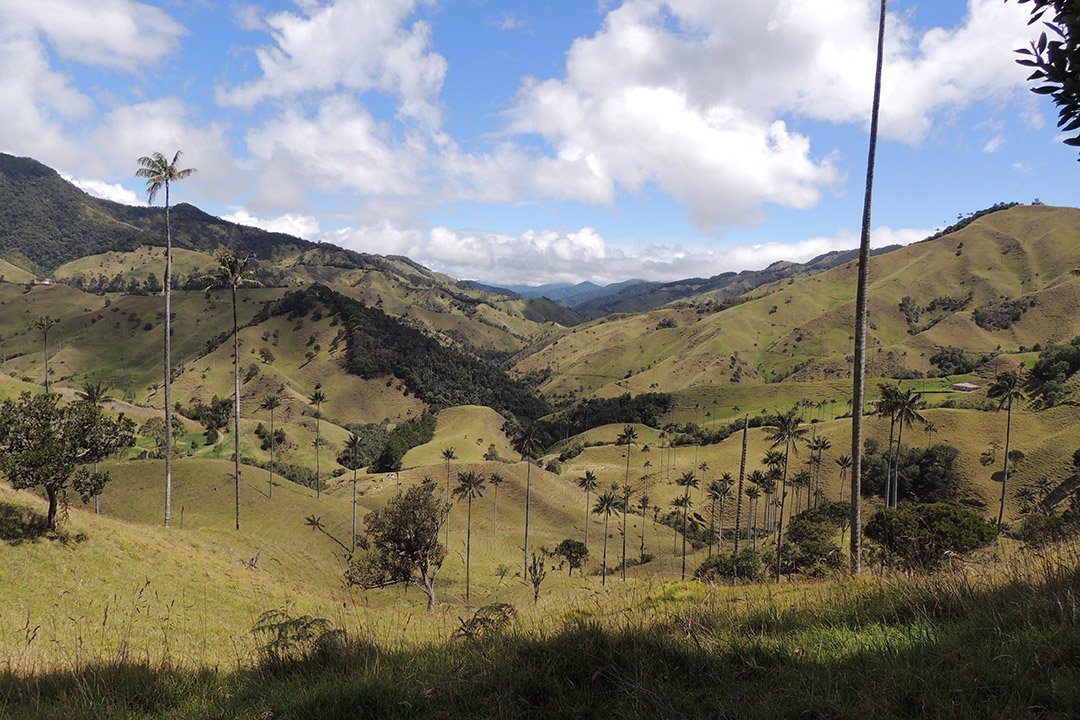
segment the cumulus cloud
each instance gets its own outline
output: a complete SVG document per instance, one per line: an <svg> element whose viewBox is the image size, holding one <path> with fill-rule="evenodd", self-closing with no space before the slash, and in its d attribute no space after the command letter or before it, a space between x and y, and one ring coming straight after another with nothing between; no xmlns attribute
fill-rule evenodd
<svg viewBox="0 0 1080 720"><path fill-rule="evenodd" d="M858 247L858 234L842 233L827 237L815 237L788 243L765 243L741 245L719 249L699 246L644 244L631 247L609 244L595 229L586 227L574 232L538 231L530 230L518 235L481 230L452 229L440 225L425 233L417 229L403 229L386 223L359 229L346 229L321 234L319 239L356 250L386 254L406 254L424 265L458 278L503 284L594 281L602 284L633 278L662 281L711 276L723 272L763 268L779 260L803 262L825 253ZM894 229L882 226L872 233L872 247L910 243L927 237L933 231L920 229Z"/></svg>
<svg viewBox="0 0 1080 720"><path fill-rule="evenodd" d="M270 218L260 218L249 213L245 208L233 208L230 213L222 216L222 219L238 224L258 228L272 232L282 233L307 240L316 240L320 234L320 225L316 217L295 213L290 213Z"/></svg>
<svg viewBox="0 0 1080 720"><path fill-rule="evenodd" d="M88 194L95 197L128 205L139 205L142 199L134 192L118 184L112 184L92 179L82 179L61 173L63 178Z"/></svg>

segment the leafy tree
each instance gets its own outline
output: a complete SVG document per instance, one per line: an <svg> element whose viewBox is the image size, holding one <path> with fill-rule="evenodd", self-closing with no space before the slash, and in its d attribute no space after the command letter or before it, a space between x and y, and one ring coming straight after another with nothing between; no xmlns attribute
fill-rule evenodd
<svg viewBox="0 0 1080 720"><path fill-rule="evenodd" d="M265 397L260 406L261 409L270 410L270 444L269 483L268 494L272 500L274 467L276 446L275 411L282 403L281 397L275 394ZM354 543L355 541L355 531L354 533Z"/></svg>
<svg viewBox="0 0 1080 720"><path fill-rule="evenodd" d="M428 611L433 612L435 604L435 580L446 554L446 548L439 542L440 530L446 511L445 506L434 498L432 484L420 484L399 493L383 508L365 514L364 522L367 534L367 548L350 559L346 580L351 585L372 588L394 583L414 583L426 594Z"/></svg>
<svg viewBox="0 0 1080 720"><path fill-rule="evenodd" d="M166 252L165 257L164 286L165 305L164 313L164 386L165 470L165 498L164 525L169 527L171 520L172 461L171 341L172 319L171 300L172 278L172 244L170 210L170 191L172 183L188 178L197 171L193 168L179 168L178 164L183 154L178 149L171 162L160 152L138 158L136 176L145 180L148 204L153 204L155 197L163 188L165 193Z"/></svg>
<svg viewBox="0 0 1080 720"><path fill-rule="evenodd" d="M736 553L728 554L717 554L706 559L694 572L694 578L711 583L729 583L734 581L745 582L763 582L766 578L761 557L754 548L745 548Z"/></svg>
<svg viewBox="0 0 1080 720"><path fill-rule="evenodd" d="M1028 79L1038 84L1031 89L1034 93L1051 96L1059 111L1058 126L1067 137L1062 141L1071 146L1080 146L1080 86L1076 81L1077 73L1080 68L1080 14L1072 0L1017 0L1019 4L1032 4L1029 25L1040 22L1053 33L1049 38L1045 29L1036 41L1031 42L1030 47L1016 50L1019 55L1018 63L1033 70Z"/></svg>
<svg viewBox="0 0 1080 720"><path fill-rule="evenodd" d="M314 414L316 421L316 437L315 441L316 463L316 483L317 499L321 498L321 488L322 484L321 479L320 453L321 445L321 417L322 419L321 407L322 403L326 401L327 397L321 388L321 384L316 384L314 391L311 393L308 399L310 403L316 406L316 410Z"/></svg>
<svg viewBox="0 0 1080 720"><path fill-rule="evenodd" d="M527 574L533 587L534 597L534 605L538 603L541 586L547 575L546 559L547 555L547 551L542 548L540 553L532 552Z"/></svg>
<svg viewBox="0 0 1080 720"><path fill-rule="evenodd" d="M578 480L578 486L586 492L585 509L585 537L584 544L587 551L588 548L589 523L590 499L591 493L596 490L598 484L596 476L594 472L590 470L586 470L585 474Z"/></svg>
<svg viewBox="0 0 1080 720"><path fill-rule="evenodd" d="M600 494L593 509L593 513L604 517L604 535L602 569L602 585L606 585L607 569L608 567L607 562L608 530L610 516L618 510L619 504L619 499L614 487Z"/></svg>
<svg viewBox="0 0 1080 720"><path fill-rule="evenodd" d="M48 331L59 322L47 315L37 317L34 323L34 328L42 332L43 340L44 376L44 385L46 394L50 391L49 369L48 362Z"/></svg>
<svg viewBox="0 0 1080 720"><path fill-rule="evenodd" d="M471 516L473 500L481 497L485 488L485 477L471 470L458 474L458 484L453 491L454 497L467 499L467 534L466 557L466 605L470 603L471 569Z"/></svg>
<svg viewBox="0 0 1080 720"><path fill-rule="evenodd" d="M877 141L885 31L886 0L880 1L874 88L869 136L869 144L859 254L855 313L852 407L852 456L851 524L852 530L850 556L852 572L857 573L861 568L861 455L863 447L863 423L865 376L866 334L867 325L872 194Z"/></svg>
<svg viewBox="0 0 1080 720"><path fill-rule="evenodd" d="M357 538L357 473L365 460L363 442L357 434L352 432L337 460L340 465L352 471L352 501L351 534L351 547L355 550Z"/></svg>
<svg viewBox="0 0 1080 720"><path fill-rule="evenodd" d="M988 389L987 393L988 397L999 401L998 409L1007 407L1007 421L1001 495L997 526L999 533L1002 525L1006 496L1006 488L1009 476L1011 432L1011 418L1014 402L1022 402L1027 399L1023 387L1024 383L1021 370L1010 370L998 374L994 382Z"/></svg>
<svg viewBox="0 0 1080 720"><path fill-rule="evenodd" d="M1067 382L1070 377L1080 370L1080 335L1067 344L1048 346L1041 351L1036 362L1027 374L1026 388L1035 405L1044 408L1052 407L1066 400L1069 394Z"/></svg>
<svg viewBox="0 0 1080 720"><path fill-rule="evenodd" d="M563 558L567 564L568 568L568 576L572 576L572 570L582 568L588 557L588 550L585 544L578 540L566 538L555 548L554 555Z"/></svg>
<svg viewBox="0 0 1080 720"><path fill-rule="evenodd" d="M997 537L996 527L969 509L941 503L907 505L897 510L881 510L870 519L865 529L866 536L880 545L886 551L915 569L932 570L940 566L949 553L966 553L988 545Z"/></svg>
<svg viewBox="0 0 1080 720"><path fill-rule="evenodd" d="M235 529L240 530L240 434L241 430L240 419L240 406L241 402L240 385L239 331L237 311L237 289L258 284L253 278L248 267L250 259L239 255L230 249L222 248L214 255L218 265L207 289L228 289L231 295L233 330L234 395L233 400L234 422L234 449Z"/></svg>
<svg viewBox="0 0 1080 720"><path fill-rule="evenodd" d="M109 388L107 384L103 382L94 382L88 381L83 384L82 390L77 393L80 401L85 402L98 409L101 410L103 405L113 399L109 394ZM94 501L94 510L95 514L100 514L100 493L95 493L93 497ZM98 464L105 456L99 458L92 458L92 472L96 475L98 471Z"/></svg>
<svg viewBox="0 0 1080 720"><path fill-rule="evenodd" d="M15 489L26 489L40 486L45 492L48 502L47 528L56 531L58 504L70 481L85 503L98 494L109 479L109 474L86 469L85 464L95 462L122 448L134 445L134 422L122 414L116 419L106 417L98 407L88 402L78 402L63 406L58 395L50 393L35 395L23 393L17 401L9 399L0 404L0 469Z"/></svg>

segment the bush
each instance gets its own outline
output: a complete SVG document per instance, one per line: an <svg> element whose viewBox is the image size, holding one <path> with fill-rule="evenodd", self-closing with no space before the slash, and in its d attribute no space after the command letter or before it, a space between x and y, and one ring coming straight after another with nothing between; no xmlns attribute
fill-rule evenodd
<svg viewBox="0 0 1080 720"><path fill-rule="evenodd" d="M715 555L705 560L694 572L694 578L711 583L732 583L735 577L740 582L763 582L766 578L761 555L752 548L744 548L737 554L725 554Z"/></svg>
<svg viewBox="0 0 1080 720"><path fill-rule="evenodd" d="M883 510L874 515L865 527L865 536L882 547L885 552L898 558L913 569L931 570L940 566L949 554L967 553L990 544L997 538L997 528L973 511L943 503L907 505L897 510Z"/></svg>
<svg viewBox="0 0 1080 720"><path fill-rule="evenodd" d="M1034 513L1023 516L1017 537L1024 542L1036 546L1068 539L1076 535L1080 530L1080 526L1070 517L1063 515L1049 515L1038 513Z"/></svg>
<svg viewBox="0 0 1080 720"><path fill-rule="evenodd" d="M562 468L561 464L557 460L551 459L545 466L545 470L554 474L559 475L561 474Z"/></svg>

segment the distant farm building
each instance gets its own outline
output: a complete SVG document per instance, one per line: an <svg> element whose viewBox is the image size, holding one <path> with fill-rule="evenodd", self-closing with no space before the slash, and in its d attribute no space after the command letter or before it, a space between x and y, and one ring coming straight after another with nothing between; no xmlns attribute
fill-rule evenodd
<svg viewBox="0 0 1080 720"><path fill-rule="evenodd" d="M971 392L979 389L981 386L976 384L964 382L962 383L956 383L951 386L952 390L962 392Z"/></svg>

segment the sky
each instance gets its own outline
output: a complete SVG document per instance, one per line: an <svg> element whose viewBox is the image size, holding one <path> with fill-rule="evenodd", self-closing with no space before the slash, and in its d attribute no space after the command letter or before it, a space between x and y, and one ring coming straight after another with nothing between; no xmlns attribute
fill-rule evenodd
<svg viewBox="0 0 1080 720"><path fill-rule="evenodd" d="M137 205L147 200L135 172L137 158L158 150L199 172L173 189L173 202L189 202L227 219L367 252L404 255L452 276L497 284L676 279L765 266L857 246L861 218L877 22L874 0L558 0L152 0L0 0L0 151L40 159L92 195ZM1013 51L1035 38L1025 7L1012 0L891 0L889 7L873 226L873 245L914 242L968 213L1004 200L1077 206L1077 153L1061 143L1052 102L1031 92Z"/></svg>

